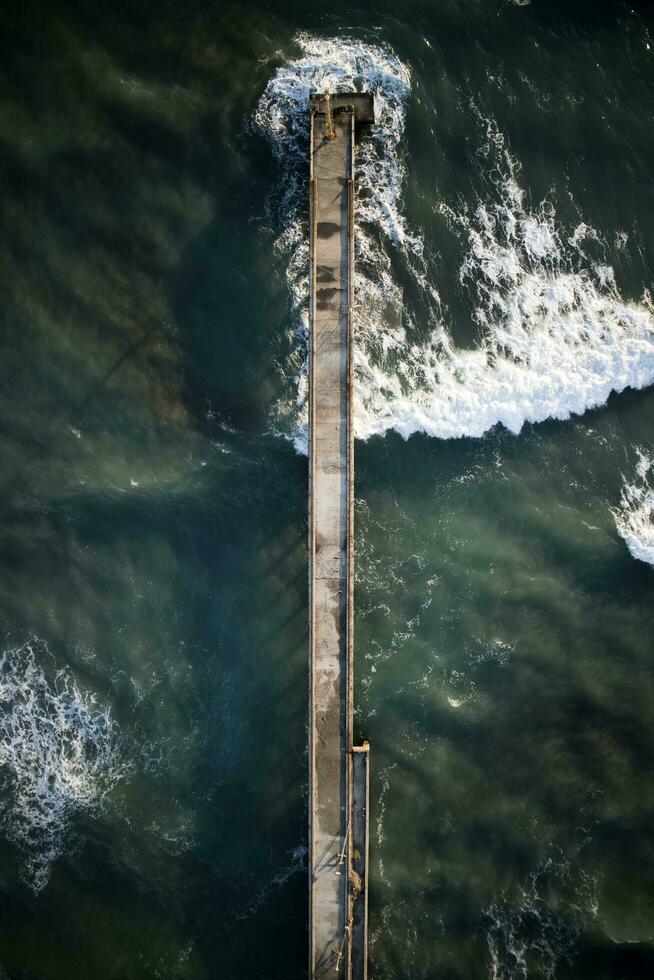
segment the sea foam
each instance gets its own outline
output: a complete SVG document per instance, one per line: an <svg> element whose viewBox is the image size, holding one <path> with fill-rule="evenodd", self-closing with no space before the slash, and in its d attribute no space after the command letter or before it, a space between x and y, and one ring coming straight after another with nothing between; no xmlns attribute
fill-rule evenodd
<svg viewBox="0 0 654 980"><path fill-rule="evenodd" d="M80 691L70 671L56 668L52 657L43 641L35 639L19 647L5 650L0 656L0 772L3 800L2 826L8 838L16 844L23 858L23 878L36 894L48 883L52 864L64 851L71 819L76 812L97 808L103 797L122 773L117 732L108 710L99 707L93 697Z"/></svg>
<svg viewBox="0 0 654 980"><path fill-rule="evenodd" d="M347 39L320 39L303 34L296 37L301 56L278 69L262 95L255 121L269 139L283 169L282 189L276 200L282 230L276 246L285 259L292 302L293 353L285 370L291 395L275 409L278 429L293 438L299 451L306 451L306 357L308 333L308 253L306 211L307 108L310 91L356 89L374 92L377 124L361 138L357 159L357 206L355 318L355 432L362 439L394 429L406 438L417 431L440 438L481 437L499 423L515 434L528 422L567 418L603 404L612 391L644 387L654 382L654 311L647 291L637 303L623 300L610 265L592 263L583 247L597 233L583 222L566 234L559 226L552 203L529 208L518 178L520 170L495 122L478 116L483 128L478 161L487 173L484 195L468 210L442 200L439 209L465 251L458 277L469 297L480 340L475 350L457 348L448 329L447 312L440 305L433 264L426 262L421 234L410 227L403 212L402 193L405 171L403 140L406 105L411 86L411 72L390 49ZM402 300L402 291L392 271L397 260L401 262L422 305L420 331Z"/></svg>
<svg viewBox="0 0 654 980"><path fill-rule="evenodd" d="M575 946L584 924L593 922L597 915L600 875L589 874L579 859L583 851L576 842L571 845L570 858L559 848L553 848L553 855L528 875L519 892L510 899L503 897L491 904L485 911L487 922L486 938L490 959L489 977L493 980L526 980L531 975L553 980L561 963L571 964Z"/></svg>
<svg viewBox="0 0 654 980"><path fill-rule="evenodd" d="M401 147L406 101L410 88L410 72L390 49L349 39L319 38L300 33L294 39L302 54L277 70L264 91L255 114L255 125L266 135L279 162L282 175L280 188L270 201L282 230L275 245L286 264L286 276L291 296L292 355L282 369L288 382L289 398L276 406L277 430L292 437L299 451L307 452L307 348L308 342L309 254L307 234L307 201L308 105L311 92L364 90L374 93L377 124L361 143L357 157L358 219L356 242L358 263L363 259L375 272L368 278L359 270L356 278L357 308L361 307L364 292L374 320L387 303L395 301L400 294L391 274L389 256L370 236L365 227L380 228L384 237L420 261L422 242L409 230L400 205L404 172Z"/></svg>
<svg viewBox="0 0 654 980"><path fill-rule="evenodd" d="M634 558L654 566L654 460L643 449L637 449L636 476L624 477L620 505L612 511L617 529Z"/></svg>

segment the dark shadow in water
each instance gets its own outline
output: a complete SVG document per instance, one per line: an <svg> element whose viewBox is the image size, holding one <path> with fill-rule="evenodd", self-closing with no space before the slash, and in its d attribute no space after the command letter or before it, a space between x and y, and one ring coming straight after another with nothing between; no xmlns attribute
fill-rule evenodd
<svg viewBox="0 0 654 980"><path fill-rule="evenodd" d="M119 794L139 794L145 812L163 823L180 807L195 814L191 848L175 854L140 820L138 806L125 824L110 811L106 818L78 821L84 844L79 856L54 864L51 881L37 904L17 902L14 888L3 910L8 945L1 956L8 965L17 959L13 940L23 923L49 937L64 908L73 944L56 956L50 946L51 978L71 975L72 968L100 976L108 949L83 923L108 915L113 903L130 912L129 921L116 913L106 939L113 949L119 940L130 977L151 976L158 947L167 962L166 942L193 943L192 961L206 964L198 976L302 977L306 958L306 877L301 850L306 844L306 466L287 444L271 441L243 445L232 470L215 472L218 482L199 493L114 498L86 493L64 501L52 513L41 581L32 575L32 588L53 597L47 605L59 609L58 593L76 590L94 625L91 663L53 642L56 653L73 664L78 683L95 691L102 703L111 703L132 751L150 735L167 745L165 766L149 774L136 770ZM151 693L138 700L112 669L122 669L133 642L151 662L159 678ZM162 612L150 579L166 593L168 609ZM30 626L40 633L49 631L33 609ZM62 640L75 633L73 622L62 625ZM166 743L165 718L170 716L172 743ZM138 950L150 967L136 967ZM131 580L142 595L136 605ZM193 672L181 669L186 659Z"/></svg>
<svg viewBox="0 0 654 980"><path fill-rule="evenodd" d="M558 980L649 980L654 974L654 948L648 943L615 943L598 940L592 932L579 938L581 950L575 957L572 965L561 963L557 970Z"/></svg>

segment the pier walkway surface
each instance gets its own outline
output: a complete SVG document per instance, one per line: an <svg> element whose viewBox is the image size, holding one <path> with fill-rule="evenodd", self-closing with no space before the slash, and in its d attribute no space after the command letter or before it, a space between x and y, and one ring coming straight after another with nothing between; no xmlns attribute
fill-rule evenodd
<svg viewBox="0 0 654 980"><path fill-rule="evenodd" d="M341 95L311 97L310 164L311 331L310 348L310 509L309 532L310 587L310 951L309 977L324 980L360 980L366 976L368 796L368 744L353 750L353 441L351 404L352 386L352 316L354 253L354 163L356 122L372 120L371 96Z"/></svg>

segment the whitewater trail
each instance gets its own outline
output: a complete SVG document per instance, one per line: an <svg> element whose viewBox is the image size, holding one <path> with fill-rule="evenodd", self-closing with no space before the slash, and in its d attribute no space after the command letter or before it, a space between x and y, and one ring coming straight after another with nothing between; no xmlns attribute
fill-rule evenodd
<svg viewBox="0 0 654 980"><path fill-rule="evenodd" d="M26 883L37 894L48 882L52 864L64 851L71 821L75 813L95 810L111 787L124 772L119 755L119 739L108 710L101 710L91 696L81 693L68 669L57 670L45 643L35 639L18 648L5 650L0 656L0 784L3 800L2 824L7 837L16 844L23 858L22 874Z"/></svg>
<svg viewBox="0 0 654 980"><path fill-rule="evenodd" d="M298 452L307 452L309 250L306 214L309 93L316 91L370 90L375 97L376 125L361 135L356 161L357 207L355 305L355 435L362 440L394 430L406 438L418 432L442 439L483 436L499 424L518 435L525 423L568 418L604 404L612 392L643 388L654 383L654 308L647 290L637 303L621 298L611 265L594 263L587 255L587 241L603 246L600 235L584 221L566 232L560 226L551 200L531 209L519 180L520 169L494 119L485 119L473 103L466 109L478 122L480 137L477 158L484 189L472 206L457 207L443 200L438 208L465 254L458 274L481 338L474 350L456 347L435 285L436 271L426 257L422 236L405 219L402 203L405 163L403 139L407 101L411 90L411 72L390 49L349 39L323 39L301 34L294 39L302 54L276 70L260 99L254 123L268 137L283 174L280 189L270 204L281 231L275 247L285 263L291 299L289 359L280 367L287 380L286 395L275 407L274 429L293 440ZM617 525L635 557L651 562L651 493L627 485ZM413 314L393 273L400 266L420 299L420 318Z"/></svg>
<svg viewBox="0 0 654 980"><path fill-rule="evenodd" d="M277 409L279 428L293 438L299 451L306 451L306 348L308 333L308 252L306 218L307 99L311 91L368 90L375 95L377 123L370 133L363 135L357 157L357 231L355 428L362 439L394 429L406 438L417 431L440 438L481 437L498 423L517 434L525 423L567 418L603 404L612 391L649 386L654 380L654 314L647 292L637 304L621 299L611 267L592 264L584 254L584 239L599 237L583 222L567 236L558 230L552 205L529 211L517 179L519 169L494 121L486 119L481 165L488 167L490 196L470 212L442 203L440 209L466 250L459 277L472 296L472 314L483 336L476 350L456 349L445 326L436 288L430 283L421 235L409 227L402 210L402 189L405 172L402 141L411 73L391 50L349 39L320 39L303 34L295 37L302 55L277 70L261 98L254 120L269 139L283 169L283 186L278 204L283 227L277 246L287 259L287 273L292 299L295 348L288 370L294 395ZM402 309L402 293L392 274L392 258L400 257L424 300L431 324L420 336L407 310L402 325L389 323L388 309Z"/></svg>
<svg viewBox="0 0 654 980"><path fill-rule="evenodd" d="M291 297L291 359L282 368L288 382L289 399L276 406L277 431L292 438L299 452L307 452L307 364L309 277L309 256L306 212L308 136L308 100L311 92L366 90L374 94L376 125L361 142L357 154L357 215L355 304L358 310L366 307L371 329L389 305L398 305L401 294L392 277L390 255L383 242L394 243L408 259L416 277L430 290L424 274L421 239L409 230L401 208L404 165L401 149L406 103L410 88L410 71L390 50L348 39L323 39L301 34L294 38L303 55L278 69L264 91L255 114L255 125L267 136L282 170L281 190L272 198L272 208L282 229L275 246L286 263L286 275ZM359 337L363 323L359 315L356 325ZM359 341L356 354L358 362L363 349ZM381 245L374 236L378 230L383 238Z"/></svg>

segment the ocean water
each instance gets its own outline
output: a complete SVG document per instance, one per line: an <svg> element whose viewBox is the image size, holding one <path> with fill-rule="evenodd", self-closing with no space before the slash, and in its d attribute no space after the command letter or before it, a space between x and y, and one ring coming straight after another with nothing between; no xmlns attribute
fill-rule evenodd
<svg viewBox="0 0 654 980"><path fill-rule="evenodd" d="M360 138L357 161L356 400L356 729L373 744L370 980L636 980L654 975L654 647L654 308L653 181L654 11L648 3L517 0L368 1L351 6L295 3L92 4L55 1L47 5L11 3L2 10L0 287L2 298L0 630L0 976L9 980L298 980L307 974L307 556L306 552L307 98L312 88L374 91L378 124Z"/></svg>

